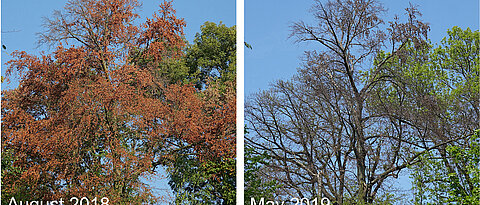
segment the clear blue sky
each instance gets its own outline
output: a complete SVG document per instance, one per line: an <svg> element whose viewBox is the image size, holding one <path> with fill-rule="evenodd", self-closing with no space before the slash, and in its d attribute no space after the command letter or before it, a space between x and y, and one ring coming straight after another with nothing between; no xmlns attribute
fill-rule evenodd
<svg viewBox="0 0 480 205"><path fill-rule="evenodd" d="M31 54L38 54L46 49L42 47L38 48L36 44L37 40L36 33L43 31L42 24L42 17L50 17L53 11L62 9L66 1L52 0L5 0L1 2L1 28L2 30L1 43L7 46L6 52L2 50L2 76L4 76L5 64L10 58L8 54L15 50L24 50ZM177 0L172 3L177 12L177 17L184 18L187 24L184 30L186 38L189 42L193 42L195 34L200 31L200 27L204 22L209 21L217 23L221 21L226 25L230 27L236 24L236 15L235 0L211 0L193 1ZM158 10L158 5L164 0L150 1L146 1L138 0L144 4L139 13L142 19L153 16L154 11ZM164 195L164 190L170 190L166 180L161 180L157 179L152 179L149 183L158 191L160 195ZM2 83L2 89L9 89L18 86L17 82L12 81L9 85ZM160 175L165 173L161 170Z"/></svg>
<svg viewBox="0 0 480 205"><path fill-rule="evenodd" d="M270 83L279 79L290 79L295 73L301 62L300 58L305 50L322 49L319 44L311 43L303 43L295 44L292 39L288 39L290 32L289 26L294 22L301 20L307 22L312 22L313 18L309 10L313 4L313 0L282 1L272 0L245 0L245 41L251 45L254 49L245 49L245 99L248 100L249 96L254 93L268 88ZM479 30L479 0L463 0L459 1L447 0L412 0L410 2L419 6L419 10L423 13L422 19L430 24L431 30L429 34L432 43L440 43L441 39L446 36L446 31L454 26L458 26L463 29L469 27L473 30ZM395 14L400 16L404 14L405 8L409 6L409 1L405 0L380 0L384 5L387 10L384 20L386 22L391 21ZM397 180L397 188L404 190L408 193L411 186L411 181L408 176L407 172Z"/></svg>

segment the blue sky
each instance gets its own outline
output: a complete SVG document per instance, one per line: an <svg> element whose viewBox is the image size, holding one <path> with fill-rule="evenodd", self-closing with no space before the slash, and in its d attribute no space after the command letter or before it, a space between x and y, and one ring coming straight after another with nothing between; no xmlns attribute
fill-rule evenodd
<svg viewBox="0 0 480 205"><path fill-rule="evenodd" d="M261 89L267 89L269 83L277 79L289 79L296 71L303 51L318 48L317 44L309 43L294 44L288 37L290 32L289 25L297 20L311 21L312 17L308 11L314 1L308 0L287 1L269 0L245 0L245 41L252 45L253 49L245 49L245 90L246 96ZM4 64L9 58L6 54L16 50L24 50L30 53L38 53L44 49L36 49L36 38L35 33L42 31L42 17L51 16L53 9L62 9L64 1L52 0L35 1L17 0L2 1L1 15L2 31L1 43L7 46L7 51L2 51L2 75ZM433 43L438 43L446 34L446 30L456 25L463 28L469 27L475 31L479 26L479 5L478 0L449 1L433 0L413 0L412 3L418 4L424 20L430 23L431 28L430 37ZM235 25L235 0L209 0L195 1L175 0L174 7L177 11L177 16L184 18L188 24L185 30L187 39L191 42L196 32L200 31L200 26L206 21L217 22L221 21L228 26ZM409 1L402 1L391 0L382 2L388 10L386 17L387 22L395 14L402 14ZM152 15L153 11L157 9L161 1L145 1L140 15L144 18ZM5 89L4 84L1 89ZM12 83L10 87L16 84Z"/></svg>
<svg viewBox="0 0 480 205"><path fill-rule="evenodd" d="M269 0L264 0L260 1L252 0L245 0L245 41L252 45L253 49L245 49L245 91L246 99L248 99L249 94L268 87L269 83L278 79L289 79L296 71L299 66L300 58L305 50L310 50L319 48L319 44L309 43L305 43L295 44L292 39L288 39L290 32L289 26L294 22L301 20L308 22L312 22L312 17L309 10L314 1L310 0L285 1ZM404 8L408 7L410 2L419 6L419 10L423 13L422 19L430 23L431 29L429 36L433 43L438 43L446 34L447 29L458 26L464 29L469 26L472 30L478 30L479 24L479 5L478 0L464 0L460 1L446 0L415 0L409 1L403 0L380 0L388 10L385 15L384 21L389 22L395 14L404 15Z"/></svg>
<svg viewBox="0 0 480 205"><path fill-rule="evenodd" d="M2 30L1 43L7 46L7 51L2 50L2 76L4 76L5 64L10 58L8 54L15 50L23 50L31 54L38 54L46 49L43 47L37 48L36 44L37 40L36 33L43 31L42 24L42 18L51 16L53 10L61 10L66 1L50 0L35 1L35 0L9 0L1 2L1 24ZM230 27L236 24L236 15L235 0L209 0L195 1L175 0L173 5L177 12L177 17L184 18L187 24L184 30L186 38L189 42L193 42L196 33L200 31L200 27L204 22L209 21L217 23L221 22ZM153 16L154 11L158 10L158 5L163 1L146 1L138 0L144 4L139 13L142 19ZM165 190L169 190L169 186L165 183L168 182L161 177L155 177L148 182L157 190L159 195L165 195ZM2 89L9 89L18 86L17 82L13 81L9 85L2 83ZM165 174L162 170L159 175Z"/></svg>
<svg viewBox="0 0 480 205"><path fill-rule="evenodd" d="M245 41L251 45L254 49L245 49L245 98L248 102L249 95L262 90L268 89L270 83L279 79L290 79L295 73L301 62L300 58L305 50L322 49L319 44L311 43L303 43L295 44L293 40L288 38L291 31L289 27L292 23L301 20L307 22L312 22L313 18L309 10L313 4L313 0L282 1L270 0L264 0L260 1L252 0L245 0ZM409 6L409 2L418 6L423 15L421 18L426 22L430 23L431 30L429 34L432 43L436 44L440 43L441 39L446 36L448 30L454 26L458 26L463 29L469 27L473 30L478 30L479 26L479 0L473 0L452 1L442 0L414 0L410 1L402 0L380 0L384 5L387 10L384 20L386 22L391 21L395 15L399 15L400 19L405 12L404 9ZM396 187L408 194L411 186L411 181L405 171L403 176L396 180Z"/></svg>

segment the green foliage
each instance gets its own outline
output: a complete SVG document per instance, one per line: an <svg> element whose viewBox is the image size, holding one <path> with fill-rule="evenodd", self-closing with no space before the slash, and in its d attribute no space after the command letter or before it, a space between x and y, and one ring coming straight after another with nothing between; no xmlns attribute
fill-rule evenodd
<svg viewBox="0 0 480 205"><path fill-rule="evenodd" d="M167 170L169 174L169 183L175 194L175 204L235 204L235 159L229 159L222 161L209 161L205 163L200 162L195 155L181 154L176 156L174 164Z"/></svg>
<svg viewBox="0 0 480 205"><path fill-rule="evenodd" d="M253 148L245 147L245 169L244 174L245 188L244 197L245 201L245 205L250 204L250 199L253 198L258 199L263 197L266 199L273 199L275 192L279 185L275 180L268 181L265 179L259 176L259 172L266 163L268 163L269 156L265 153L261 154L256 154Z"/></svg>
<svg viewBox="0 0 480 205"><path fill-rule="evenodd" d="M474 135L467 139L453 142L422 155L419 163L414 166L412 175L415 194L414 203L419 204L444 204L448 203L475 204L480 204L480 162L478 121L480 93L480 69L479 64L480 34L477 30L473 32L468 28L464 30L454 26L438 47L429 50L422 55L426 60L419 61L407 71L403 77L411 83L418 82L424 86L413 86L419 90L424 89L423 95L436 100L430 103L435 105L424 104L419 113L434 113L441 126L450 132L450 137L467 136L473 130L477 130Z"/></svg>
<svg viewBox="0 0 480 205"><path fill-rule="evenodd" d="M465 94L472 94L474 98L478 99L480 91L480 70L479 65L480 58L479 54L480 48L480 34L478 30L473 32L468 28L465 31L457 27L454 27L448 31L448 36L442 40L442 45L435 49L432 55L432 65L436 68L439 73L443 71L443 75L439 80L439 88L443 91L442 94L448 96L446 100L452 100L452 97L461 96Z"/></svg>
<svg viewBox="0 0 480 205"><path fill-rule="evenodd" d="M439 158L440 153L432 152L424 154L421 159L421 163L417 164L413 169L412 178L414 179L413 184L416 195L414 200L415 204L445 204L449 203L470 204L480 204L480 130L477 130L468 142L467 146L463 147L456 145L451 145L446 148L446 158ZM446 163L454 163L459 169L450 169L446 167Z"/></svg>
<svg viewBox="0 0 480 205"><path fill-rule="evenodd" d="M250 205L250 199L253 198L258 199L263 197L267 199L273 199L275 195L275 192L279 185L276 180L267 180L259 175L262 168L264 168L271 156L267 155L266 152L259 154L251 147L245 146L244 151L244 183L245 187L244 196L244 201L245 205ZM244 134L246 135L249 133L246 125L244 129Z"/></svg>
<svg viewBox="0 0 480 205"><path fill-rule="evenodd" d="M3 185L8 182L13 178L20 177L24 170L13 165L18 158L14 156L14 153L12 153L12 150L4 149L6 150L2 150L1 163L2 170L1 171L1 184ZM30 192L28 186L24 185L18 186L16 191L8 193L2 192L1 204L8 204L10 199L14 196L16 200L32 200L32 196L28 193Z"/></svg>
<svg viewBox="0 0 480 205"><path fill-rule="evenodd" d="M178 83L182 83L186 84L196 82L196 80L192 75L193 72L187 67L185 63L185 59L181 58L183 59L165 59L163 63L159 65L158 64L158 69L155 70L155 75L157 76L161 76L162 79L166 79L168 84Z"/></svg>
<svg viewBox="0 0 480 205"><path fill-rule="evenodd" d="M388 110L392 112L396 111L398 116L406 112L410 112L406 117L412 120L422 120L431 119L424 124L438 123L445 129L450 129L452 136L462 135L478 128L478 124L471 120L465 120L465 118L479 119L480 113L479 107L480 101L480 69L479 65L480 35L478 31L473 32L468 28L464 30L454 26L438 46L429 45L419 48L412 43L408 43L398 52L398 56L391 59L386 62L378 75L371 75L378 71L374 69L361 73L363 82L374 82L379 81L373 92L378 96L382 96L368 102L371 107L378 107L380 103L389 104L391 108L402 107L403 110ZM374 60L374 66L385 60L389 53L379 52Z"/></svg>
<svg viewBox="0 0 480 205"><path fill-rule="evenodd" d="M378 71L374 69L360 73L362 82L379 82L372 92L377 96L368 102L368 106L374 107L389 106L384 112L399 116L419 125L417 129L425 135L425 140L415 138L419 145L428 146L437 145L451 139L471 135L472 130L477 130L479 126L478 121L480 114L480 70L479 66L480 36L479 31L472 31L468 28L464 30L457 27L453 27L439 45L426 45L422 47L415 47L413 43L407 43L404 48L398 51L398 56L391 58L382 66L386 69ZM478 204L478 195L479 168L478 139L477 135L466 140L456 140L422 155L419 162L412 167L412 175L415 194L414 203L419 204L445 204L449 203ZM388 53L380 51L374 60L374 65L378 65L386 60Z"/></svg>
<svg viewBox="0 0 480 205"><path fill-rule="evenodd" d="M205 84L209 78L220 79L222 82L229 81L235 82L236 66L236 26L228 27L220 22L218 25L212 22L205 22L201 27L201 33L197 33L193 44L187 49L186 60L186 64L193 72L195 69L195 74L199 81L199 85Z"/></svg>
<svg viewBox="0 0 480 205"><path fill-rule="evenodd" d="M382 75L369 75L375 71L374 69L361 73L363 81L371 80L376 77L393 76L401 80L404 85L408 85L407 89L411 89L416 88L420 94L436 95L447 101L457 99L463 97L468 97L474 99L478 99L480 89L479 85L480 81L480 71L478 62L480 61L479 51L480 45L480 35L478 31L472 32L468 27L465 31L457 27L454 27L448 31L448 36L442 40L442 44L435 48L431 44L421 48L415 48L412 42L408 44L403 49L399 51L399 56L392 59L386 63L383 67L389 68L383 71ZM374 60L374 65L378 65L381 61L385 60L388 53L380 52ZM403 86L397 84L396 86Z"/></svg>

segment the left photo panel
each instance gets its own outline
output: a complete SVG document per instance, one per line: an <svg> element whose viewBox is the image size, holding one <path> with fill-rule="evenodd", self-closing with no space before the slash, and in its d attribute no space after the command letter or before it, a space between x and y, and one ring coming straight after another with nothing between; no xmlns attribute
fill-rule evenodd
<svg viewBox="0 0 480 205"><path fill-rule="evenodd" d="M33 1L2 1L1 10L1 204L84 204L102 205L131 204L235 204L236 192L236 25L235 0L181 1L105 0Z"/></svg>

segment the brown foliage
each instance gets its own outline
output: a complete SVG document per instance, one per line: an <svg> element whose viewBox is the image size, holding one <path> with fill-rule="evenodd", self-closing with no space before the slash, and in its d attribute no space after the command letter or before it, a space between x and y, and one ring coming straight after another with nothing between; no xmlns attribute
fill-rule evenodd
<svg viewBox="0 0 480 205"><path fill-rule="evenodd" d="M202 159L221 156L234 157L235 90L231 90L219 96L212 95L218 91L200 91L189 85L166 85L152 74L165 58L180 58L185 43L182 39L185 22L175 16L171 3L165 1L160 7L160 16L156 14L141 27L133 25L133 20L139 16L134 11L140 4L135 0L70 0L65 7L65 13L56 11L53 19L46 19L47 32L41 36L40 42L58 46L51 55L32 56L22 51L14 51L14 59L8 62L7 76L17 71L20 77L19 88L2 92L2 151L9 150L15 157L13 167L22 171L6 173L2 179L2 193L14 194L26 189L32 197L28 199L49 200L70 197L109 197L111 204L126 203L152 203L155 199L146 185L139 179L152 173L156 165L166 165L168 156L179 150L193 147Z"/></svg>

